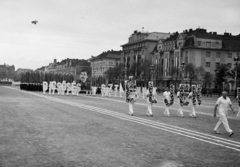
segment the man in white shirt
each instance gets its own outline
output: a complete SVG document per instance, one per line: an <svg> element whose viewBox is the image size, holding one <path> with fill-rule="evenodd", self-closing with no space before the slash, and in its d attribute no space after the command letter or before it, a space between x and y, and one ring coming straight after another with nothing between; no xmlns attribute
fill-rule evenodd
<svg viewBox="0 0 240 167"><path fill-rule="evenodd" d="M215 133L219 134L219 128L222 123L223 123L224 127L229 134L230 137L234 134L232 130L230 129L227 118L229 106L233 112L234 114L235 112L233 108L232 109L232 104L230 99L231 98L227 97L227 93L228 92L224 91L222 92L222 96L218 98L217 103L216 101L216 105L214 109L214 115L212 116L216 117L217 107L218 109L219 117L220 117L218 122L215 127L214 130Z"/></svg>
<svg viewBox="0 0 240 167"><path fill-rule="evenodd" d="M166 116L170 116L169 108L170 104L170 92L168 87L166 87L166 91L163 93L164 101L165 105L166 103L166 107L164 111L164 115Z"/></svg>

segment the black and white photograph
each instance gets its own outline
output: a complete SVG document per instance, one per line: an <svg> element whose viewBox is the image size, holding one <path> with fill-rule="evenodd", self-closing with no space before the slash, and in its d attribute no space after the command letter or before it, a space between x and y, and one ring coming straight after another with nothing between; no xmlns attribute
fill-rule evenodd
<svg viewBox="0 0 240 167"><path fill-rule="evenodd" d="M240 20L240 0L234 0L48 0L0 0L0 167L240 167Z"/></svg>

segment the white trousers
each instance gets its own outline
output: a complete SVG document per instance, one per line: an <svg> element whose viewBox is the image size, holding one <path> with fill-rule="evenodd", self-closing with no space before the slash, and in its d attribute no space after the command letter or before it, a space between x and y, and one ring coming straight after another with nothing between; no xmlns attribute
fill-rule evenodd
<svg viewBox="0 0 240 167"><path fill-rule="evenodd" d="M169 116L170 114L169 110L169 106L166 106L165 110L164 111L164 115L165 115Z"/></svg>
<svg viewBox="0 0 240 167"><path fill-rule="evenodd" d="M221 124L223 124L225 129L228 133L231 133L232 131L229 126L227 118L227 114L228 112L229 111L220 109L218 110L219 114L219 118L220 116L219 120L216 125L214 129L214 130L218 132Z"/></svg>
<svg viewBox="0 0 240 167"><path fill-rule="evenodd" d="M183 108L180 104L178 111L177 112L178 117L179 116L183 115Z"/></svg>
<svg viewBox="0 0 240 167"><path fill-rule="evenodd" d="M152 110L152 103L148 103L148 106L147 115L153 115Z"/></svg>
<svg viewBox="0 0 240 167"><path fill-rule="evenodd" d="M196 116L195 107L196 106L192 105L190 113L190 116Z"/></svg>
<svg viewBox="0 0 240 167"><path fill-rule="evenodd" d="M134 113L133 108L133 103L129 102L129 114L133 114Z"/></svg>

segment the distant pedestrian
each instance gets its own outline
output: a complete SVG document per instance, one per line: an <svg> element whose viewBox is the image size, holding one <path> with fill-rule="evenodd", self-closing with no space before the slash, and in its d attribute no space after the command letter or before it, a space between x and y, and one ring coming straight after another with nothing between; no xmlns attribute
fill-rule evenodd
<svg viewBox="0 0 240 167"><path fill-rule="evenodd" d="M232 104L230 99L231 98L227 97L227 93L228 92L224 91L222 92L222 96L218 98L217 103L216 101L216 105L214 109L214 115L212 116L216 117L216 113L218 108L219 118L220 116L219 120L214 129L214 132L218 134L220 133L219 130L220 125L223 123L225 129L229 134L230 138L234 133L233 134L233 130L231 130L229 126L227 117L228 113L229 106L234 114L235 112L233 108L232 109Z"/></svg>
<svg viewBox="0 0 240 167"><path fill-rule="evenodd" d="M210 96L209 89L207 89L207 97Z"/></svg>
<svg viewBox="0 0 240 167"><path fill-rule="evenodd" d="M209 90L210 97L212 97L212 96L213 91L211 87Z"/></svg>

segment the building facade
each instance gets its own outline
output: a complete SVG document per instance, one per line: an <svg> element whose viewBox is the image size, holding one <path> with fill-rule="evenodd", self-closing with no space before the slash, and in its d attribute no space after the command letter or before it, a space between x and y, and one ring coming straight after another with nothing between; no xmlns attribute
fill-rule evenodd
<svg viewBox="0 0 240 167"><path fill-rule="evenodd" d="M114 67L120 64L121 56L121 51L116 51L110 50L112 51L107 51L102 53L99 55L95 57L90 58L89 61L91 62L92 72L92 76L96 78L97 77L102 76L100 77L104 77L105 72L109 70L109 69Z"/></svg>
<svg viewBox="0 0 240 167"><path fill-rule="evenodd" d="M143 62L147 61L151 62L153 56L152 52L158 41L163 40L164 40L170 36L170 33L154 32L148 33L150 32L142 32L134 31L134 32L129 38L128 43L121 45L122 49L122 56L121 61L125 66L126 73L131 67L135 65L139 68ZM138 81L142 79L139 79L143 73L139 74L140 73L136 73L134 74L128 74L130 75L134 75Z"/></svg>
<svg viewBox="0 0 240 167"><path fill-rule="evenodd" d="M234 57L240 56L240 35L234 36L229 33L225 33L222 35L220 35L215 32L207 32L207 30L199 28L195 30L190 29L186 30L181 33L176 32L164 41L160 41L153 51L153 60L152 60L155 64L157 74L155 77L156 85L160 87L164 87L168 86L172 83L177 81L178 83L182 82L189 83L188 74L186 71L182 74L182 61L186 65L191 63L195 66L204 68L205 72L213 74L215 76L216 69L218 65L223 64L227 64L229 68L234 68ZM229 82L231 88L233 87L233 83ZM180 73L175 73L177 69ZM180 76L184 73L184 77Z"/></svg>

